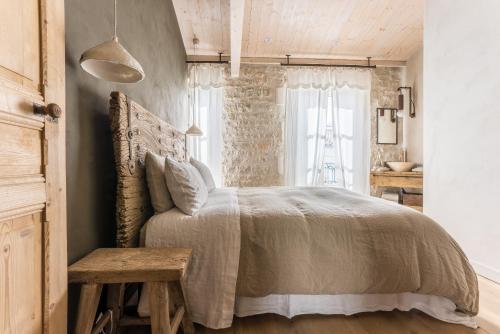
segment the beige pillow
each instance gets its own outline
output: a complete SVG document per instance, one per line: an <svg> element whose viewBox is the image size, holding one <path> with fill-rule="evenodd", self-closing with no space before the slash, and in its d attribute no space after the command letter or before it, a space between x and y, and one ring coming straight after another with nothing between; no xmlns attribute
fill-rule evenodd
<svg viewBox="0 0 500 334"><path fill-rule="evenodd" d="M165 164L165 179L175 205L184 213L190 215L195 215L206 202L208 197L208 191L204 181L197 169L188 162L179 162L171 158L167 157Z"/></svg>
<svg viewBox="0 0 500 334"><path fill-rule="evenodd" d="M207 187L208 192L212 191L216 188L214 180L210 170L208 166L201 162L193 158L190 158L190 162L198 171L202 177Z"/></svg>
<svg viewBox="0 0 500 334"><path fill-rule="evenodd" d="M175 206L168 190L164 175L165 163L165 157L149 152L147 152L145 159L146 173L148 186L151 200L155 213L161 213L169 210Z"/></svg>

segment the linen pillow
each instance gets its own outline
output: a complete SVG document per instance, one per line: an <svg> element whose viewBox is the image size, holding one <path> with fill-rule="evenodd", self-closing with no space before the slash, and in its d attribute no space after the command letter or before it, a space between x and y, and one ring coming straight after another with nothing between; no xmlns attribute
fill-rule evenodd
<svg viewBox="0 0 500 334"><path fill-rule="evenodd" d="M159 155L151 152L147 152L145 159L146 172L147 182L152 204L155 213L161 213L169 210L174 207L174 205L164 177L165 162L165 158Z"/></svg>
<svg viewBox="0 0 500 334"><path fill-rule="evenodd" d="M214 180L211 172L208 166L203 163L200 161L193 158L190 158L190 162L198 171L202 177L207 187L208 192L212 191L216 188Z"/></svg>
<svg viewBox="0 0 500 334"><path fill-rule="evenodd" d="M195 215L207 201L208 193L207 187L202 177L196 168L188 162L179 162L168 157L167 156L165 164L165 179L175 205L183 212L188 215Z"/></svg>

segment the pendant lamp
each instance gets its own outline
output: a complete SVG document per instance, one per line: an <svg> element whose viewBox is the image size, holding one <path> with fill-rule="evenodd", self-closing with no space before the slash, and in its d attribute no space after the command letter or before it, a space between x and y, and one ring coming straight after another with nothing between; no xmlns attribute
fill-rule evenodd
<svg viewBox="0 0 500 334"><path fill-rule="evenodd" d="M194 124L186 131L186 135L193 136L201 136L203 135L203 131L197 126Z"/></svg>
<svg viewBox="0 0 500 334"><path fill-rule="evenodd" d="M203 132L195 123L195 109L197 105L197 95L196 91L197 79L197 65L195 61L194 66L194 83L193 88L194 86L193 93L194 94L193 101L193 123L186 132L186 135L193 136L203 136ZM195 36L193 39L194 51L194 56L196 59L196 50L199 43L199 39Z"/></svg>
<svg viewBox="0 0 500 334"><path fill-rule="evenodd" d="M112 39L87 50L83 53L80 59L80 65L85 71L97 78L112 82L123 83L135 83L144 79L145 74L140 64L119 42L117 35L117 8L116 0L114 0L114 34Z"/></svg>

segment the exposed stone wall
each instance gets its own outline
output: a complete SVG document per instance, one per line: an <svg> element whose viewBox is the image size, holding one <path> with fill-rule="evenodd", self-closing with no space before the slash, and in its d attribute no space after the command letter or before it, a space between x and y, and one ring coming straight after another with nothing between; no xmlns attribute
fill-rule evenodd
<svg viewBox="0 0 500 334"><path fill-rule="evenodd" d="M401 118L397 118L398 124L398 145L377 145L377 108L398 108L398 93L397 89L402 86L402 68L394 67L380 67L372 70L371 104L371 167L375 166L377 155L377 149L382 149L382 161L398 161L400 157L403 137L403 122Z"/></svg>
<svg viewBox="0 0 500 334"><path fill-rule="evenodd" d="M283 133L284 108L278 96L284 83L284 69L275 65L250 65L242 64L239 78L231 78L227 69L226 74L224 110L223 123L224 121L223 172L225 186L264 186L279 185L283 183L282 171Z"/></svg>
<svg viewBox="0 0 500 334"><path fill-rule="evenodd" d="M223 119L224 142L222 163L224 182L225 186L267 186L283 184L283 174L282 170L283 152L284 105L280 98L285 79L285 70L279 66L273 65L256 65L242 64L239 78L230 78L229 69L226 70L225 95ZM402 138L402 120L398 118L398 145L376 145L376 107L398 107L398 95L397 88L401 86L402 74L402 68L396 68L380 67L372 71L371 112L371 165L374 166L376 160L377 146L383 150L382 161L399 160Z"/></svg>

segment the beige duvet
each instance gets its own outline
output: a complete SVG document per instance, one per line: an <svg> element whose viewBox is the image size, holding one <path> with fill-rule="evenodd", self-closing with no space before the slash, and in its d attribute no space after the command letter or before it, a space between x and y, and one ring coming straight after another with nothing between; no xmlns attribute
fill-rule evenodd
<svg viewBox="0 0 500 334"><path fill-rule="evenodd" d="M379 199L355 194L344 190L332 188L296 188L273 187L267 188L218 189L210 195L209 201L197 217L188 217L174 210L154 217L146 225L145 246L174 246L193 247L193 261L186 278L187 298L194 320L212 328L229 327L232 320L235 296L258 297L274 294L376 294L410 292L444 297L455 303L458 311L471 315L478 314L478 291L475 273L459 246L441 227L429 218L411 209Z"/></svg>

